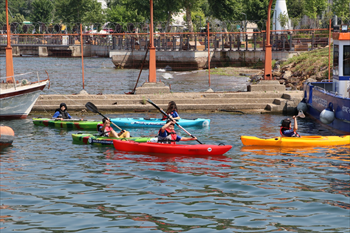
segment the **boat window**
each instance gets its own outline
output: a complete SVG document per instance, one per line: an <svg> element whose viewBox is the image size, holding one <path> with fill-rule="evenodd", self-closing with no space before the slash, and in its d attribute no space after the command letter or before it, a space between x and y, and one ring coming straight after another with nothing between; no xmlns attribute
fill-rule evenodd
<svg viewBox="0 0 350 233"><path fill-rule="evenodd" d="M339 75L338 67L339 65L339 45L334 45L333 52L333 75Z"/></svg>
<svg viewBox="0 0 350 233"><path fill-rule="evenodd" d="M350 75L350 46L346 45L345 47L344 45L343 58L343 75L346 76Z"/></svg>

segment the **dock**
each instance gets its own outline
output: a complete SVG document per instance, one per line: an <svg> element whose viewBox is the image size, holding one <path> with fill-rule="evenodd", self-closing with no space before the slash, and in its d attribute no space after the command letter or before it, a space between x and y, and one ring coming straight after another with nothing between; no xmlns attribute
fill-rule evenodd
<svg viewBox="0 0 350 233"><path fill-rule="evenodd" d="M191 111L192 112L215 112L220 111L231 112L254 113L279 113L294 114L296 107L303 97L303 92L295 90L288 90L276 80L263 80L259 83L249 85L246 92L211 92L163 93L159 90L152 93L132 94L122 94L92 95L88 94L66 95L40 95L30 114L46 113L51 114L63 102L67 104L70 113L78 114L84 112L88 112L84 105L88 102L92 102L102 111L108 113L141 112L156 111L156 109L146 101L149 99L165 110L169 101L175 101L178 107L181 112Z"/></svg>

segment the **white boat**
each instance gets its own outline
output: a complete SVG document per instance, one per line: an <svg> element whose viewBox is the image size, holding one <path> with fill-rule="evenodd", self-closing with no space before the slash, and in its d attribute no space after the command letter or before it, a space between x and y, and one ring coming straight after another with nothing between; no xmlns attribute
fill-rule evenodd
<svg viewBox="0 0 350 233"><path fill-rule="evenodd" d="M18 75L14 75L13 64L13 59L11 43L11 33L10 26L8 18L8 0L6 0L5 6L6 14L6 26L7 30L6 35L7 39L6 56L6 77L0 79L0 119L22 119L27 117L33 107L41 92L49 81L49 79L43 80L39 80L39 76L40 75L36 74L37 80L30 82L26 79L22 79L21 81L18 81L17 76L23 76L28 75L29 81L32 77L27 74L32 74L31 72L23 74Z"/></svg>
<svg viewBox="0 0 350 233"><path fill-rule="evenodd" d="M41 92L49 81L48 79L44 80L38 80L34 82L28 82L27 79L24 79L19 82L16 81L15 77L13 77L14 83L1 83L0 94L0 119L23 119L27 117L33 107L39 96ZM1 78L1 82L4 78L5 79L9 77ZM20 74L16 76L21 76Z"/></svg>

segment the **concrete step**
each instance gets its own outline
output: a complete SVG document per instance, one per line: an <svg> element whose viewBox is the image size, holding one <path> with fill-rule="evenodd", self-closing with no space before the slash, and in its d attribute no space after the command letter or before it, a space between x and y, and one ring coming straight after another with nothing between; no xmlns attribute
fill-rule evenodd
<svg viewBox="0 0 350 233"><path fill-rule="evenodd" d="M66 100L74 100L79 99L83 100L106 99L115 99L117 100L122 99L133 100L131 99L140 100L145 99L145 100L149 99L153 100L154 98L161 99L172 99L170 100L178 99L188 99L211 98L259 98L268 97L281 98L284 93L268 92L262 91L264 92L241 92L209 93L179 93L161 94L129 95L120 95L122 94L115 95L111 94L105 95L40 95L38 100L55 100L59 99Z"/></svg>
<svg viewBox="0 0 350 233"><path fill-rule="evenodd" d="M221 99L213 98L187 99L174 99L178 107L188 104L225 104L248 103L271 103L276 99L272 97L273 98L219 98ZM145 100L135 100L117 99L119 100L114 99L108 100L110 99L101 100L103 99L95 99L90 101L97 106L102 105L139 105L150 104ZM80 105L84 106L90 100L67 100L61 99L59 100L38 100L36 105L55 105L59 106L59 102L65 102L68 106L75 105ZM167 105L170 100L158 99L152 99L153 102L157 104L162 104Z"/></svg>
<svg viewBox="0 0 350 233"><path fill-rule="evenodd" d="M263 109L266 107L266 103L237 103L235 104L185 104L178 106L181 112L194 110L205 111L210 110L208 111L219 110L246 110ZM154 106L149 104L145 105L138 105L98 105L98 109L101 111L118 112L130 112L149 111L153 111L151 110L157 111ZM35 105L32 110L34 112L53 112L58 107L51 105ZM68 105L68 111L76 111L81 112L79 111L87 112L85 106L81 105ZM160 108L166 109L168 104L157 104Z"/></svg>

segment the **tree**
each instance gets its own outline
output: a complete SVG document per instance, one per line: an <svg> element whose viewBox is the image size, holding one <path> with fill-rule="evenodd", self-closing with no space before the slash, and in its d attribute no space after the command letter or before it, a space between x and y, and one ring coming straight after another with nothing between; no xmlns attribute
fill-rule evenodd
<svg viewBox="0 0 350 233"><path fill-rule="evenodd" d="M35 0L32 4L33 10L32 14L30 16L31 21L34 22L42 22L49 23L51 22L53 18L54 4L49 0Z"/></svg>
<svg viewBox="0 0 350 233"><path fill-rule="evenodd" d="M340 19L341 17L342 22L343 22L350 19L350 0L336 0L333 2L332 9L332 10L336 16L337 15Z"/></svg>
<svg viewBox="0 0 350 233"><path fill-rule="evenodd" d="M222 21L227 20L232 20L243 19L244 15L240 13L243 12L243 5L241 0L208 0L208 4L211 10L212 15L216 18Z"/></svg>
<svg viewBox="0 0 350 233"><path fill-rule="evenodd" d="M13 16L14 16L17 14L23 15L26 19L30 17L29 16L31 13L31 3L35 0L9 0L8 2L9 10L9 14ZM5 11L5 0L0 0L0 9Z"/></svg>
<svg viewBox="0 0 350 233"><path fill-rule="evenodd" d="M263 29L266 29L267 12L268 10L269 0L246 0L244 4L244 12L246 13L247 17L247 19L254 20L260 20L258 23L259 27ZM273 3L271 9L274 9L274 5ZM270 19L272 16L273 15L270 15Z"/></svg>
<svg viewBox="0 0 350 233"><path fill-rule="evenodd" d="M288 12L288 16L291 18L301 18L304 14L305 4L305 0L287 0L286 3Z"/></svg>
<svg viewBox="0 0 350 233"><path fill-rule="evenodd" d="M305 0L305 10L304 8L305 13L308 17L312 19L316 19L318 15L321 15L324 10L325 12L327 5L327 0Z"/></svg>
<svg viewBox="0 0 350 233"><path fill-rule="evenodd" d="M60 0L56 2L56 14L57 18L63 22L68 23L102 23L105 21L104 16L102 13L101 3L98 3L97 0Z"/></svg>

